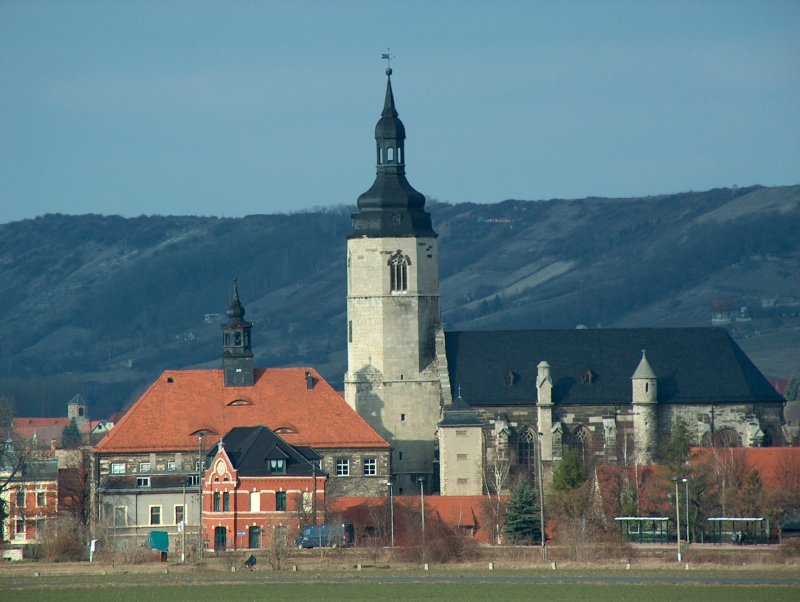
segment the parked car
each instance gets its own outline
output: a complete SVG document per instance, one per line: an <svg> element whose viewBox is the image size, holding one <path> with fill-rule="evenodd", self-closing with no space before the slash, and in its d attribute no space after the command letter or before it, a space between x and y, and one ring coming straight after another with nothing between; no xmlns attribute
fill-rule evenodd
<svg viewBox="0 0 800 602"><path fill-rule="evenodd" d="M349 523L342 523L338 524L333 524L313 525L305 527L295 540L295 546L299 549L306 549L318 547L349 547L354 544L355 534L353 524Z"/></svg>

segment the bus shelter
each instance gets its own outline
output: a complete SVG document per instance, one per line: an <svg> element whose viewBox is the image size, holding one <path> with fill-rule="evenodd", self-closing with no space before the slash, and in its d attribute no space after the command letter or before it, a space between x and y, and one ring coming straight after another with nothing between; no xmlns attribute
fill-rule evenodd
<svg viewBox="0 0 800 602"><path fill-rule="evenodd" d="M712 533L711 539L714 544L726 544L730 543L739 545L746 544L760 544L767 543L769 531L769 521L762 517L714 517L707 519Z"/></svg>
<svg viewBox="0 0 800 602"><path fill-rule="evenodd" d="M633 543L667 543L669 538L669 533L668 524L670 519L666 517L618 517L614 519L620 524L623 535L628 542Z"/></svg>

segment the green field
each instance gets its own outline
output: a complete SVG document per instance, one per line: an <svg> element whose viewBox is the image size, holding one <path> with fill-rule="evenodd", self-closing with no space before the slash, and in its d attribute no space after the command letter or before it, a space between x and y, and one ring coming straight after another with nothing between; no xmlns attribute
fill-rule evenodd
<svg viewBox="0 0 800 602"><path fill-rule="evenodd" d="M497 600L600 601L605 600L647 602L673 601L678 599L682 602L721 600L728 602L750 601L795 602L800 598L800 589L785 586L673 585L477 583L419 583L282 583L205 585L180 586L124 585L117 587L82 587L46 589L29 589L11 592L9 598L18 601L60 600L65 601L173 601L235 600L239 601L272 599L284 601L329 600Z"/></svg>
<svg viewBox="0 0 800 602"><path fill-rule="evenodd" d="M113 572L88 574L73 572L41 571L41 577L30 571L5 570L0 566L0 599L20 601L32 600L142 602L148 601L261 600L346 600L350 601L433 600L494 600L501 602L512 600L654 602L679 600L683 602L721 600L727 602L750 601L800 601L800 573L795 569L701 569L689 571L670 569L648 570L590 569L544 570L507 570L493 571L463 567L430 571L410 570L331 570L292 572L257 571L233 573L219 570L138 572L117 569Z"/></svg>

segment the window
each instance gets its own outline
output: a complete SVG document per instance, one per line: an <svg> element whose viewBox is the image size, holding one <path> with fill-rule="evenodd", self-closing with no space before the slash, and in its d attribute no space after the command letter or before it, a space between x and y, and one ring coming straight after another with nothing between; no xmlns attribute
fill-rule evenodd
<svg viewBox="0 0 800 602"><path fill-rule="evenodd" d="M309 513L313 512L313 493L305 490L302 494L302 507L304 512Z"/></svg>
<svg viewBox="0 0 800 602"><path fill-rule="evenodd" d="M43 540L45 535L46 525L46 519L41 517L36 519L36 525L35 538L38 540Z"/></svg>
<svg viewBox="0 0 800 602"><path fill-rule="evenodd" d="M343 458L338 458L336 461L336 476L349 476L350 472L349 459Z"/></svg>
<svg viewBox="0 0 800 602"><path fill-rule="evenodd" d="M408 263L406 257L402 256L399 251L389 260L390 274L390 288L391 292L406 292L408 287L407 280L407 267Z"/></svg>
<svg viewBox="0 0 800 602"><path fill-rule="evenodd" d="M188 485L191 486L195 486L199 485L199 475L193 474L192 474L188 476Z"/></svg>
<svg viewBox="0 0 800 602"><path fill-rule="evenodd" d="M200 460L196 460L195 463L195 471L198 471L198 473L201 469L201 462Z"/></svg>
<svg viewBox="0 0 800 602"><path fill-rule="evenodd" d="M168 461L166 466L168 471L175 471L176 469L176 462L174 461Z"/></svg>
<svg viewBox="0 0 800 602"><path fill-rule="evenodd" d="M401 421L405 421L405 414L403 413L401 413L400 418Z"/></svg>
<svg viewBox="0 0 800 602"><path fill-rule="evenodd" d="M17 519L15 529L17 539L24 539L26 530L25 523L24 519Z"/></svg>
<svg viewBox="0 0 800 602"><path fill-rule="evenodd" d="M457 460L462 461L468 460L467 459L467 454L457 454Z"/></svg>
<svg viewBox="0 0 800 602"><path fill-rule="evenodd" d="M229 512L230 510L230 494L226 491L223 495L223 511L225 512Z"/></svg>
<svg viewBox="0 0 800 602"><path fill-rule="evenodd" d="M161 525L161 514L162 506L150 506L150 525Z"/></svg>
<svg viewBox="0 0 800 602"><path fill-rule="evenodd" d="M260 512L260 499L261 497L260 492L250 492L250 512Z"/></svg>
<svg viewBox="0 0 800 602"><path fill-rule="evenodd" d="M136 487L139 488L146 487L150 487L151 483L150 478L149 476L145 477L137 477L136 480Z"/></svg>
<svg viewBox="0 0 800 602"><path fill-rule="evenodd" d="M42 507L46 506L46 493L44 492L37 492L36 497L36 504L38 507Z"/></svg>
<svg viewBox="0 0 800 602"><path fill-rule="evenodd" d="M286 511L286 492L278 491L280 492L276 492L276 511Z"/></svg>
<svg viewBox="0 0 800 602"><path fill-rule="evenodd" d="M17 488L16 504L18 508L26 508L26 490L22 487Z"/></svg>
<svg viewBox="0 0 800 602"><path fill-rule="evenodd" d="M399 452L398 453L398 457L399 461L402 461L403 459L403 452L401 451Z"/></svg>
<svg viewBox="0 0 800 602"><path fill-rule="evenodd" d="M219 512L220 510L220 493L218 492L214 492L213 497L213 511L215 512Z"/></svg>
<svg viewBox="0 0 800 602"><path fill-rule="evenodd" d="M177 525L184 521L184 505L174 505L174 521L176 525Z"/></svg>
<svg viewBox="0 0 800 602"><path fill-rule="evenodd" d="M123 506L118 506L113 508L113 527L127 527L127 507Z"/></svg>
<svg viewBox="0 0 800 602"><path fill-rule="evenodd" d="M459 437L466 437L467 435L467 431L465 430L456 430L456 436Z"/></svg>
<svg viewBox="0 0 800 602"><path fill-rule="evenodd" d="M348 322L348 342L353 342L353 325L352 320Z"/></svg>
<svg viewBox="0 0 800 602"><path fill-rule="evenodd" d="M468 479L466 478L458 478L457 480L457 484L460 485L467 485L468 483Z"/></svg>
<svg viewBox="0 0 800 602"><path fill-rule="evenodd" d="M285 460L281 459L270 459L269 462L269 472L273 474L285 474Z"/></svg>
<svg viewBox="0 0 800 602"><path fill-rule="evenodd" d="M148 472L151 470L151 466L150 462L140 462L139 465L139 472Z"/></svg>
<svg viewBox="0 0 800 602"><path fill-rule="evenodd" d="M376 458L364 458L363 463L363 472L364 476L376 476L377 472L377 462Z"/></svg>
<svg viewBox="0 0 800 602"><path fill-rule="evenodd" d="M124 474L126 470L126 466L125 463L113 463L111 464L111 468L110 470L111 474Z"/></svg>

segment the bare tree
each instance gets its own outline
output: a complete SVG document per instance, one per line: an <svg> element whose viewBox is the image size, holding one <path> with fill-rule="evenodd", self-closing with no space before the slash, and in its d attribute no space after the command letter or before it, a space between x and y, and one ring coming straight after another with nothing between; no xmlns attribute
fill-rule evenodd
<svg viewBox="0 0 800 602"><path fill-rule="evenodd" d="M509 459L498 454L493 454L490 460L486 463L484 471L484 480L487 492L487 497L485 505L492 520L492 538L498 544L502 543L502 526L506 503L502 496L508 492L508 480L511 464Z"/></svg>

